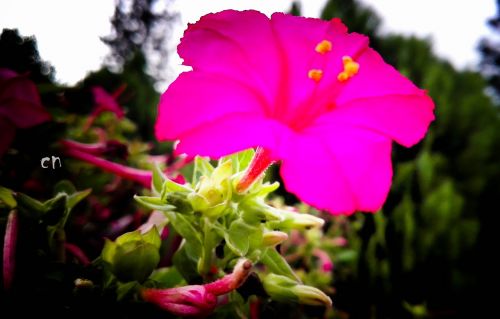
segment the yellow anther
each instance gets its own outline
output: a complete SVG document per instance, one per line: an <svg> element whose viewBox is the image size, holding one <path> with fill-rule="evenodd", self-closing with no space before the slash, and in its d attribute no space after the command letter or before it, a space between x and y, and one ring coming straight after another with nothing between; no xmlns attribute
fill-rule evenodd
<svg viewBox="0 0 500 319"><path fill-rule="evenodd" d="M349 77L349 76L346 72L342 72L338 75L337 79L341 82L342 82L346 81Z"/></svg>
<svg viewBox="0 0 500 319"><path fill-rule="evenodd" d="M344 68L342 72L340 72L337 78L340 82L343 82L354 76L354 75L358 73L360 65L356 62L350 57L345 55L342 59L343 64L343 68Z"/></svg>
<svg viewBox="0 0 500 319"><path fill-rule="evenodd" d="M349 56L343 56L342 59L344 65L348 63L353 62L352 58Z"/></svg>
<svg viewBox="0 0 500 319"><path fill-rule="evenodd" d="M316 82L320 81L323 75L323 71L318 69L310 69L308 73L308 77Z"/></svg>
<svg viewBox="0 0 500 319"><path fill-rule="evenodd" d="M317 44L315 48L315 51L321 54L324 54L332 50L332 44L330 41L326 40L323 40Z"/></svg>

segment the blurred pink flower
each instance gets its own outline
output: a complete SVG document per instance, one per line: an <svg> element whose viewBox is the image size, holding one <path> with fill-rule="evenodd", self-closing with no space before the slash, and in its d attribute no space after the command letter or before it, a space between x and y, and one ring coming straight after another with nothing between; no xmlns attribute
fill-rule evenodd
<svg viewBox="0 0 500 319"><path fill-rule="evenodd" d="M192 71L182 73L169 87L161 98L155 134L159 140L180 140L176 152L215 158L252 147L262 147L268 155L261 158L274 161L282 159L281 172L286 188L308 204L335 214L348 214L357 210L377 211L386 199L392 179L391 146L393 140L409 148L423 138L433 117L434 104L426 92L418 88L389 65L368 45L368 37L349 32L339 19L328 21L276 13L270 18L256 11L235 11L229 10L204 16L196 23L189 26L178 48L178 52Z"/></svg>
<svg viewBox="0 0 500 319"><path fill-rule="evenodd" d="M313 251L313 255L317 257L319 261L319 265L322 272L329 273L333 270L334 266L334 265L330 257L327 252L316 247Z"/></svg>
<svg viewBox="0 0 500 319"><path fill-rule="evenodd" d="M15 133L17 128L23 129L38 125L51 119L49 114L42 105L38 91L34 83L25 75L20 75L13 71L8 69L0 68L0 132L1 136L0 141L0 158L6 152L15 137Z"/></svg>
<svg viewBox="0 0 500 319"><path fill-rule="evenodd" d="M124 84L114 92L110 94L103 88L99 86L92 87L92 92L94 100L94 106L92 112L89 116L85 125L85 129L88 129L99 115L104 112L111 112L115 114L118 119L122 119L124 116L124 112L121 106L118 104L117 99L123 92L125 88Z"/></svg>

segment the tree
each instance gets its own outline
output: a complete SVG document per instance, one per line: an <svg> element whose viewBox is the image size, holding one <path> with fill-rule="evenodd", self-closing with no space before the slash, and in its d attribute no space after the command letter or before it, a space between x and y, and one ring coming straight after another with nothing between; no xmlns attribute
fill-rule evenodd
<svg viewBox="0 0 500 319"><path fill-rule="evenodd" d="M481 70L487 79L490 86L498 99L500 96L500 42L494 40L489 38L484 38L480 41L479 50L483 56L480 64ZM487 23L496 34L500 34L500 1L497 0L497 11L496 16L489 19Z"/></svg>
<svg viewBox="0 0 500 319"><path fill-rule="evenodd" d="M141 54L145 56L147 61L147 71L156 81L160 81L164 79L163 75L168 61L168 50L166 44L170 31L170 25L176 16L167 11L167 7L171 0L116 0L116 6L114 15L111 21L113 28L112 33L101 39L111 47L111 53L107 59L108 65L116 69L120 69L137 54Z"/></svg>

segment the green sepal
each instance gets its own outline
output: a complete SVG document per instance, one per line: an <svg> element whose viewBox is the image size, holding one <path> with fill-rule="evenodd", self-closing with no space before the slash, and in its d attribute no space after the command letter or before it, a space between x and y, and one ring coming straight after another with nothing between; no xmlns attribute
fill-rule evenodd
<svg viewBox="0 0 500 319"><path fill-rule="evenodd" d="M141 196L134 195L134 199L143 206L150 209L162 211L170 211L176 208L176 207L167 203L159 197Z"/></svg>
<svg viewBox="0 0 500 319"><path fill-rule="evenodd" d="M15 199L11 190L0 186L0 203L4 203L9 209L12 209L16 207L17 206L17 202Z"/></svg>
<svg viewBox="0 0 500 319"><path fill-rule="evenodd" d="M284 276L296 282L301 282L299 277L295 273L288 263L280 253L274 248L270 248L265 250L261 256L261 262L268 267L269 270L273 273Z"/></svg>

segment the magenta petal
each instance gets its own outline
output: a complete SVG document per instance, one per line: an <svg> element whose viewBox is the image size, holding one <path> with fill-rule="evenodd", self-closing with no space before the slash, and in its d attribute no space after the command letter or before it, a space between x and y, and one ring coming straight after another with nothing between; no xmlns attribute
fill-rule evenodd
<svg viewBox="0 0 500 319"><path fill-rule="evenodd" d="M318 208L327 210L333 214L350 214L357 210L374 212L380 209L387 196L392 178L391 155L391 140L380 135L366 130L362 130L339 124L333 127L313 127L290 140L283 161L281 171L287 190L295 194L303 201Z"/></svg>
<svg viewBox="0 0 500 319"><path fill-rule="evenodd" d="M232 153L253 147L262 146L267 149L271 150L271 155L274 160L280 158L277 154L280 146L291 132L289 128L278 122L271 120L249 113L241 113L226 116L200 126L196 129L189 132L182 136L176 150L177 154L185 153L192 156L197 155L208 156L213 158L217 158Z"/></svg>
<svg viewBox="0 0 500 319"><path fill-rule="evenodd" d="M1 134L0 143L0 158L2 157L4 153L8 150L11 144L14 139L16 130L14 125L8 120L0 116L0 130Z"/></svg>
<svg viewBox="0 0 500 319"><path fill-rule="evenodd" d="M391 95L387 96L354 100L328 115L318 119L317 124L329 122L332 123L342 122L372 130L388 137L407 147L414 145L422 139L426 133L430 124L434 118L433 111L433 101L426 95Z"/></svg>
<svg viewBox="0 0 500 319"><path fill-rule="evenodd" d="M178 78L161 97L158 118L156 124L156 135L159 140L176 139L199 126L212 124L220 118L234 114L250 113L255 116L264 114L265 103L257 91L238 82L219 75L201 72L188 72L181 74ZM235 134L228 132L229 138L238 138Z"/></svg>
<svg viewBox="0 0 500 319"><path fill-rule="evenodd" d="M347 34L347 28L337 19L327 21L316 19L292 16L282 13L274 13L271 18L271 22L275 30L277 39L282 49L286 67L283 81L288 84L286 88L288 110L295 110L302 103L310 104L308 100L316 89L327 89L331 91L332 82L337 82L336 78L342 67L342 56L357 54L368 47L368 37L356 34ZM318 53L315 49L318 44L325 40L332 44L332 50L323 54ZM317 83L308 77L308 72L312 69L322 70L323 74L321 81Z"/></svg>
<svg viewBox="0 0 500 319"><path fill-rule="evenodd" d="M342 105L352 100L373 97L377 97L391 95L423 95L422 91L390 65L385 62L379 54L369 47L358 57L354 60L359 63L359 69L358 73L346 81L336 101L337 105Z"/></svg>
<svg viewBox="0 0 500 319"><path fill-rule="evenodd" d="M193 70L213 73L251 86L259 90L269 103L276 101L277 89L281 79L282 58L268 17L257 11L250 10L241 12L232 10L227 10L214 14L209 14L203 17L195 24L190 24L184 35L178 48L179 55L184 59L184 65L193 66Z"/></svg>

